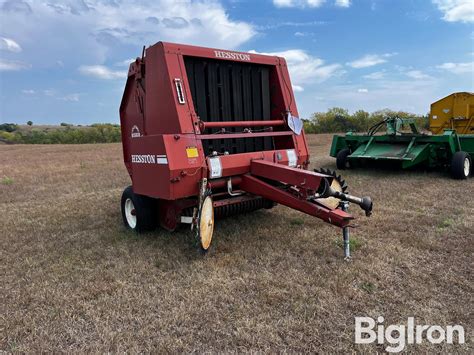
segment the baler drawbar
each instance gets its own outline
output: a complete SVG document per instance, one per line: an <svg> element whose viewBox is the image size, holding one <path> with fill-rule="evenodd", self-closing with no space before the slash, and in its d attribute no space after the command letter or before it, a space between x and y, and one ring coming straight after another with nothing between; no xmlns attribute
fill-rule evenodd
<svg viewBox="0 0 474 355"><path fill-rule="evenodd" d="M131 64L120 110L124 161L133 183L122 194L122 216L126 226L138 232L154 229L158 224L169 231L175 230L181 223L188 223L195 232L200 249L206 252L210 246L214 229L214 218L271 207L278 203L319 218L344 230L346 250L344 255L348 256L348 226L353 218L347 211L348 201L357 204L370 216L372 203L369 197L359 198L346 193L346 184L332 171L309 171L309 155L305 137L298 115L285 58L159 42L143 51L142 57Z"/></svg>

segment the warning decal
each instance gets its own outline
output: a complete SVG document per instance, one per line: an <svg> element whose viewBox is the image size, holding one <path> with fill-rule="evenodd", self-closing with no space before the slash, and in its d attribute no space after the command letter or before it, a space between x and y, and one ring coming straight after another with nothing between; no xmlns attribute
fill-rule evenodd
<svg viewBox="0 0 474 355"><path fill-rule="evenodd" d="M190 158L197 158L198 156L198 151L197 147L187 147L186 149L187 157Z"/></svg>

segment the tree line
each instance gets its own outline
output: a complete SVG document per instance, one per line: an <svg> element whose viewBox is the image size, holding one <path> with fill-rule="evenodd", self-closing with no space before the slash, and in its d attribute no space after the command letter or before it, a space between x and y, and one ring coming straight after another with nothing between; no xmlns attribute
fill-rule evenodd
<svg viewBox="0 0 474 355"><path fill-rule="evenodd" d="M28 128L23 128L17 124L9 123L0 124L0 141L8 143L39 144L74 144L97 143L112 143L121 141L121 136L120 125L114 124L93 124L89 126L75 126L65 123L61 123L59 127L50 127L44 128L32 126L32 122L28 120ZM317 112L311 115L309 119L304 119L304 128L306 133L334 133L351 131L356 132L366 132L370 127L388 117L413 118L420 129L428 129L429 124L428 115L417 115L401 111L381 110L370 113L363 110L359 110L351 114L345 109L336 107L328 109L326 112Z"/></svg>
<svg viewBox="0 0 474 355"><path fill-rule="evenodd" d="M356 132L367 132L370 127L388 117L413 118L420 129L427 130L429 127L429 122L428 115L418 115L402 111L382 110L370 113L363 110L359 110L351 114L345 109L336 107L330 109L325 112L319 112L312 114L309 119L304 120L304 129L306 133L334 133L351 131Z"/></svg>
<svg viewBox="0 0 474 355"><path fill-rule="evenodd" d="M121 133L120 126L116 124L94 124L90 126L75 126L68 124L61 124L61 127L49 128L33 127L28 129L24 129L16 124L6 123L0 125L0 141L7 143L38 144L75 144L98 143L112 143L121 141Z"/></svg>

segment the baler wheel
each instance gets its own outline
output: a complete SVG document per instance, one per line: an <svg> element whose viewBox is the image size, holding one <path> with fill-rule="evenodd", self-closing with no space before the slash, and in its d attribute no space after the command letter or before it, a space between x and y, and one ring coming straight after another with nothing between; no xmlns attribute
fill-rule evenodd
<svg viewBox="0 0 474 355"><path fill-rule="evenodd" d="M349 149L348 148L344 148L337 153L336 158L336 163L337 169L343 170L347 169L351 167L350 164L348 157L351 153Z"/></svg>
<svg viewBox="0 0 474 355"><path fill-rule="evenodd" d="M152 230L156 228L156 200L146 196L135 194L131 186L129 186L123 192L121 200L121 208L123 221L126 227L139 233L141 233Z"/></svg>
<svg viewBox="0 0 474 355"><path fill-rule="evenodd" d="M206 195L198 212L197 234L199 245L202 252L207 252L211 244L213 235L214 225L214 210L212 196Z"/></svg>
<svg viewBox="0 0 474 355"><path fill-rule="evenodd" d="M451 174L454 179L460 179L458 180L467 179L472 173L472 160L469 154L463 151L459 151L454 154L452 158L451 165Z"/></svg>

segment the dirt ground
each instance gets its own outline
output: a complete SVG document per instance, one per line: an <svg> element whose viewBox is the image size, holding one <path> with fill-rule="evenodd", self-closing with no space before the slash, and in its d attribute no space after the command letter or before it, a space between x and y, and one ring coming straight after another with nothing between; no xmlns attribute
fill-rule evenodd
<svg viewBox="0 0 474 355"><path fill-rule="evenodd" d="M354 242L353 261L343 262L340 230L314 218L281 206L272 209L217 221L212 250L203 258L192 247L187 229L171 234L161 230L140 237L124 229L120 213L120 195L130 180L123 165L120 143L99 145L0 145L0 350L23 352L57 351L120 352L262 351L383 352L386 345L354 345L354 316L386 317L384 324L407 324L407 317L415 317L415 324L462 325L466 332L466 345L428 344L406 346L408 351L473 353L474 300L473 284L474 179L455 182L444 172L348 171L344 174L352 194L372 196L375 204L374 215L367 219L356 205L350 208L357 217L358 228L351 231ZM309 136L313 166L335 168L335 161L328 156L330 135Z"/></svg>

